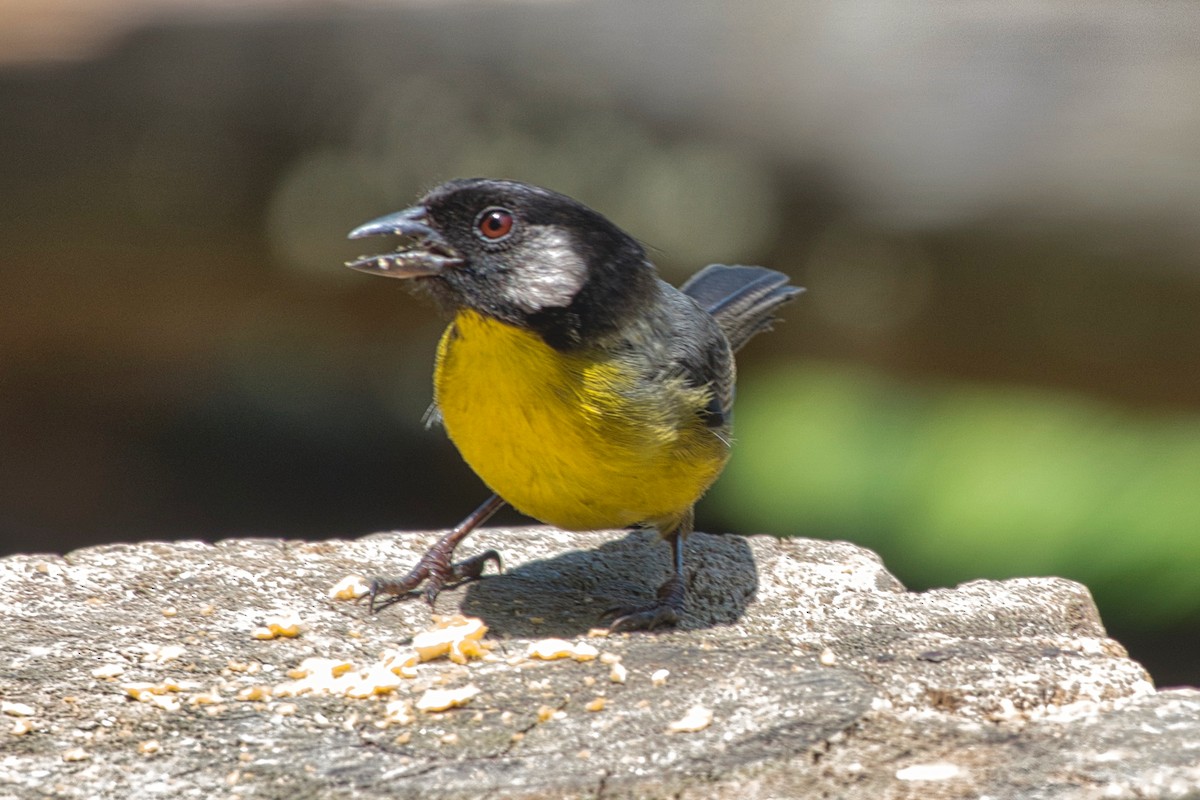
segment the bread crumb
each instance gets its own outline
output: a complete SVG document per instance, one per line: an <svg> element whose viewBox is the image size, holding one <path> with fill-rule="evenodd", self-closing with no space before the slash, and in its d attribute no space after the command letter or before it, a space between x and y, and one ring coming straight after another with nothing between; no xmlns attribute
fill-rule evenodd
<svg viewBox="0 0 1200 800"><path fill-rule="evenodd" d="M422 663L446 655L453 663L464 664L471 658L481 658L485 653L485 647L481 640L487 631L487 626L478 618L455 615L448 618L437 618L436 627L413 636L412 647Z"/></svg>
<svg viewBox="0 0 1200 800"><path fill-rule="evenodd" d="M114 679L122 674L125 670L124 664L116 663L108 663L91 670L90 674L93 678L100 679Z"/></svg>
<svg viewBox="0 0 1200 800"><path fill-rule="evenodd" d="M577 661L588 661L596 659L599 654L599 650L595 647L585 642L575 643L573 650L572 657Z"/></svg>
<svg viewBox="0 0 1200 800"><path fill-rule="evenodd" d="M526 652L527 657L544 660L553 660L572 657L574 649L573 643L562 639L550 638L536 641L530 644Z"/></svg>
<svg viewBox="0 0 1200 800"><path fill-rule="evenodd" d="M212 705L223 702L223 699L217 690L214 689L209 691L196 694L190 697L188 703L193 706L208 705Z"/></svg>
<svg viewBox="0 0 1200 800"><path fill-rule="evenodd" d="M250 633L254 638L262 640L269 640L277 638L293 638L300 635L303 625L297 612L287 612L267 617L264 621L264 625L254 628Z"/></svg>
<svg viewBox="0 0 1200 800"><path fill-rule="evenodd" d="M370 585L362 575L349 575L338 582L328 590L327 594L331 599L342 600L356 600L367 595L370 591Z"/></svg>
<svg viewBox="0 0 1200 800"><path fill-rule="evenodd" d="M405 698L388 702L385 706L384 718L376 723L377 727L386 727L392 725L411 725L415 720L413 704L411 699Z"/></svg>
<svg viewBox="0 0 1200 800"><path fill-rule="evenodd" d="M480 693L480 689L472 684L456 689L429 689L415 703L416 710L428 713L442 711L455 707L463 706Z"/></svg>
<svg viewBox="0 0 1200 800"><path fill-rule="evenodd" d="M538 722L543 723L552 720L559 709L557 709L548 705L543 705L538 708L537 715Z"/></svg>
<svg viewBox="0 0 1200 800"><path fill-rule="evenodd" d="M0 713L11 716L25 717L34 716L36 713L36 709L28 704L8 701L0 701Z"/></svg>
<svg viewBox="0 0 1200 800"><path fill-rule="evenodd" d="M272 695L270 688L262 685L257 685L241 689L235 697L239 701L258 701L270 699Z"/></svg>
<svg viewBox="0 0 1200 800"><path fill-rule="evenodd" d="M693 706L682 718L671 723L667 729L667 733L697 732L710 726L713 720L713 710L700 706Z"/></svg>

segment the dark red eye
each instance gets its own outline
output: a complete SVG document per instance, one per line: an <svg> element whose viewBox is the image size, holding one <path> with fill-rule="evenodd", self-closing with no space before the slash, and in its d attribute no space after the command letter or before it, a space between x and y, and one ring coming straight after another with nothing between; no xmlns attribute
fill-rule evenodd
<svg viewBox="0 0 1200 800"><path fill-rule="evenodd" d="M511 233L514 223L514 218L511 212L503 208L493 207L482 212L476 220L476 229L479 234L486 239L496 241L504 238Z"/></svg>

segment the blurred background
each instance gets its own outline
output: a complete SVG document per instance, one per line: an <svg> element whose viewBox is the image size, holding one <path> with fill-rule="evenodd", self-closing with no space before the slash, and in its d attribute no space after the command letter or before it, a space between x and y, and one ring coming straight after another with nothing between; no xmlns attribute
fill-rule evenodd
<svg viewBox="0 0 1200 800"><path fill-rule="evenodd" d="M440 320L400 286L340 266L363 249L344 234L448 178L479 175L536 181L585 200L644 241L674 283L709 261L760 263L786 271L810 290L740 358L738 446L726 475L700 506L700 530L843 538L877 549L908 586L921 589L985 577L1062 574L1091 587L1110 629L1163 685L1200 682L1200 28L1196 3L768 2L504 2L13 0L0 11L0 552L60 551L95 542L259 535L320 538L453 525L486 495L440 432L422 429Z"/></svg>

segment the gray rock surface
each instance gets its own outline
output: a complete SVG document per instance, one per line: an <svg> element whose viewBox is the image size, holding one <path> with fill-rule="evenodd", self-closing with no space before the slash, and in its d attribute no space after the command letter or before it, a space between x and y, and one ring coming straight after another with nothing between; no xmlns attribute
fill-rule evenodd
<svg viewBox="0 0 1200 800"><path fill-rule="evenodd" d="M544 527L480 531L466 549L498 548L511 569L442 594L437 610L481 617L490 628L491 656L464 664L429 660L389 695L272 695L308 657L337 658L365 668L431 625L428 607L409 600L371 616L364 605L328 598L328 589L345 575L403 571L432 542L433 534L409 533L316 543L253 539L102 546L58 556L19 556L0 560L0 701L0 797L573 798L1113 798L1200 797L1200 692L1190 689L1156 691L1145 672L1105 632L1086 588L1057 578L981 581L923 593L907 592L870 551L846 543L695 534L687 543L691 593L682 626L674 632L587 638L610 605L648 599L668 569L666 548L647 532L566 533ZM529 642L546 636L593 644L604 659L536 661L524 657ZM469 686L480 690L465 706L440 712L404 712L426 689ZM298 614L304 627L295 638L255 639L251 630L280 611ZM692 732L666 732L695 705L711 712L711 725ZM139 682L169 690L136 702ZM623 684L609 679L616 658L628 673Z"/></svg>

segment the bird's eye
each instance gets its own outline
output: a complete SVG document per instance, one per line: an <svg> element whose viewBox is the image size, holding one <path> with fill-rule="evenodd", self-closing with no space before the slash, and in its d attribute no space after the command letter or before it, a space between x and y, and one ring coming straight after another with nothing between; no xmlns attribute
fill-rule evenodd
<svg viewBox="0 0 1200 800"><path fill-rule="evenodd" d="M503 239L511 233L514 223L514 218L511 212L505 209L497 207L493 207L484 210L476 219L476 232L485 239L493 241L498 241Z"/></svg>

